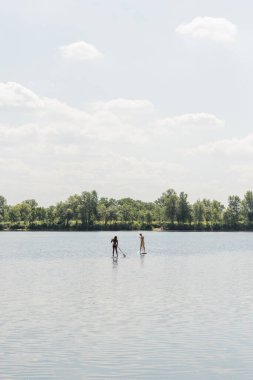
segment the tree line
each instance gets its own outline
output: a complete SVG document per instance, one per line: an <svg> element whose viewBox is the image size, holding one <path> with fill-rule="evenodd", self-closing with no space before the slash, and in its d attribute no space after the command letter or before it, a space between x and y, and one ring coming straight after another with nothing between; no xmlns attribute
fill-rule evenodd
<svg viewBox="0 0 253 380"><path fill-rule="evenodd" d="M247 191L242 199L236 195L229 196L227 206L216 200L200 199L191 204L188 199L188 195L184 192L177 194L175 190L169 189L153 202L145 202L128 198L116 199L103 197L99 198L96 191L85 191L80 194L72 195L67 199L49 207L40 206L33 198L14 205L9 205L4 196L0 196L0 229L5 230L124 230L143 229L150 230L154 229L171 230L253 230L253 191Z"/></svg>

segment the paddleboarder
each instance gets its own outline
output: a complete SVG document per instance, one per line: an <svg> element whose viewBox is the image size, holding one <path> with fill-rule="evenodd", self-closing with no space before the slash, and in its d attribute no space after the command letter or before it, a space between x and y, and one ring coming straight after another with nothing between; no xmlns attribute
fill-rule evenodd
<svg viewBox="0 0 253 380"><path fill-rule="evenodd" d="M138 234L140 235L140 253L142 253L142 249L144 254L145 252L145 248L144 235L143 237L142 233Z"/></svg>
<svg viewBox="0 0 253 380"><path fill-rule="evenodd" d="M118 240L117 236L114 236L113 240L112 238L111 241L113 250L112 252L114 257L114 252L116 252L117 257L118 255Z"/></svg>

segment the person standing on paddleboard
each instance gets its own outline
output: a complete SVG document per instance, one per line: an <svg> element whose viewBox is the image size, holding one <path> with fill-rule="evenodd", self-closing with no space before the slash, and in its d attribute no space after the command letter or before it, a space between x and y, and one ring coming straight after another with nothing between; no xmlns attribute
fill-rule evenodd
<svg viewBox="0 0 253 380"><path fill-rule="evenodd" d="M117 251L118 247L118 240L117 236L113 236L115 237L111 240L113 250L112 254L113 252L113 256L114 256L114 252L116 252L117 257L118 255L118 249Z"/></svg>
<svg viewBox="0 0 253 380"><path fill-rule="evenodd" d="M144 235L143 237L142 233L138 234L140 235L140 253L142 253L142 249L145 254L145 248Z"/></svg>

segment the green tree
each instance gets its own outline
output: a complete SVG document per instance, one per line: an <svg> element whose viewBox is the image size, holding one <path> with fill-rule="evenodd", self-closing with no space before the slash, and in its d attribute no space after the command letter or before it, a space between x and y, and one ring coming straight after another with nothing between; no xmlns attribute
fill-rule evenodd
<svg viewBox="0 0 253 380"><path fill-rule="evenodd" d="M174 189L169 189L164 193L163 193L161 197L158 201L158 203L163 209L165 220L171 222L173 225L175 221L177 216L177 207L179 199Z"/></svg>
<svg viewBox="0 0 253 380"><path fill-rule="evenodd" d="M229 196L228 201L228 206L224 214L224 220L226 224L233 227L237 227L239 225L241 214L241 201L239 197L240 196L234 195L233 196Z"/></svg>
<svg viewBox="0 0 253 380"><path fill-rule="evenodd" d="M206 223L209 224L212 222L212 202L208 199L203 199L202 203L204 207L204 218Z"/></svg>
<svg viewBox="0 0 253 380"><path fill-rule="evenodd" d="M111 223L116 223L118 219L118 208L115 201L113 200L112 204L109 207L107 213L108 211L108 221Z"/></svg>
<svg viewBox="0 0 253 380"><path fill-rule="evenodd" d="M121 205L119 211L121 219L123 222L130 223L133 219L133 211L131 205L127 203L125 203Z"/></svg>
<svg viewBox="0 0 253 380"><path fill-rule="evenodd" d="M42 207L37 207L36 210L36 216L35 220L38 221L45 222L46 220L47 213L46 208Z"/></svg>
<svg viewBox="0 0 253 380"><path fill-rule="evenodd" d="M57 218L56 213L56 207L54 206L49 206L46 210L46 217L47 223L49 223L51 225L55 224L55 219Z"/></svg>
<svg viewBox="0 0 253 380"><path fill-rule="evenodd" d="M70 208L68 203L66 202L59 202L56 206L56 215L58 219L59 223L67 227L69 227L69 223L71 219L72 219L74 214L72 209Z"/></svg>
<svg viewBox="0 0 253 380"><path fill-rule="evenodd" d="M182 192L179 195L179 197L177 203L177 219L179 223L182 223L191 222L192 218L191 211L191 207L188 201L188 196L186 193Z"/></svg>
<svg viewBox="0 0 253 380"><path fill-rule="evenodd" d="M123 198L118 201L118 205L119 215L121 221L129 224L133 224L135 220L137 220L139 216L140 205L140 201L134 201L133 199L129 198Z"/></svg>
<svg viewBox="0 0 253 380"><path fill-rule="evenodd" d="M30 205L24 201L20 204L15 206L19 206L20 212L20 217L21 221L23 221L26 225L31 219L31 205Z"/></svg>
<svg viewBox="0 0 253 380"><path fill-rule="evenodd" d="M4 221L6 216L7 210L7 203L6 199L2 196L0 194L0 222Z"/></svg>
<svg viewBox="0 0 253 380"><path fill-rule="evenodd" d="M111 205L111 201L106 198L103 197L99 200L98 205L98 211L99 219L103 221L104 225L106 226L109 220L109 210Z"/></svg>
<svg viewBox="0 0 253 380"><path fill-rule="evenodd" d="M164 208L160 203L159 205L159 201L155 201L153 213L153 220L154 220L160 224L161 225L163 223L164 219L165 211L164 213Z"/></svg>
<svg viewBox="0 0 253 380"><path fill-rule="evenodd" d="M211 204L211 216L212 224L215 225L219 225L222 223L223 215L223 210L225 209L224 205L223 205L219 202L217 200L213 200Z"/></svg>
<svg viewBox="0 0 253 380"><path fill-rule="evenodd" d="M74 219L77 226L78 223L79 217L79 212L81 204L81 197L78 195L76 194L69 197L66 202L67 205L67 209L71 210L72 216L70 217ZM68 214L69 218L70 216L70 212Z"/></svg>
<svg viewBox="0 0 253 380"><path fill-rule="evenodd" d="M146 222L148 225L151 225L153 220L152 215L153 214L149 211L148 211L145 216Z"/></svg>
<svg viewBox="0 0 253 380"><path fill-rule="evenodd" d="M16 204L18 205L11 206L9 209L9 220L11 223L15 223L20 221L21 220L20 205L21 204Z"/></svg>
<svg viewBox="0 0 253 380"><path fill-rule="evenodd" d="M201 200L197 200L193 205L193 218L194 224L195 224L199 225L205 221L205 206Z"/></svg>
<svg viewBox="0 0 253 380"><path fill-rule="evenodd" d="M245 224L252 223L253 221L253 192L248 190L244 196L244 198L242 201L242 210L243 220Z"/></svg>
<svg viewBox="0 0 253 380"><path fill-rule="evenodd" d="M36 219L38 203L34 199L30 199L22 202L23 208L25 210L26 208L26 211L22 211L24 216L26 213L27 212L28 216L26 221L30 222L29 223L29 224L33 224ZM23 220L25 221L24 218ZM25 217L26 219L26 216Z"/></svg>
<svg viewBox="0 0 253 380"><path fill-rule="evenodd" d="M93 192L82 192L80 199L79 214L83 225L87 227L93 224L96 219L97 219L98 215L98 199L96 191L91 191Z"/></svg>

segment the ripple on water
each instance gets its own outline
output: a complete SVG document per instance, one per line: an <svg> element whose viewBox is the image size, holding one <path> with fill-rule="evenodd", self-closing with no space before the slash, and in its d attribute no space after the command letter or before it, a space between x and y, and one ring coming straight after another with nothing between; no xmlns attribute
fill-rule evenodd
<svg viewBox="0 0 253 380"><path fill-rule="evenodd" d="M111 233L0 233L0 285L1 289L0 306L1 313L0 322L1 339L0 344L0 379L188 379L250 379L253 368L252 362L253 258L251 251L253 235L249 234L144 233L150 253L144 257L136 254L138 247L138 235L134 232L118 233L121 246L128 255L125 259L121 254L117 261L111 258L110 243Z"/></svg>

